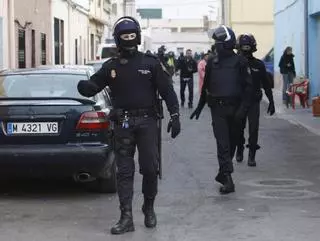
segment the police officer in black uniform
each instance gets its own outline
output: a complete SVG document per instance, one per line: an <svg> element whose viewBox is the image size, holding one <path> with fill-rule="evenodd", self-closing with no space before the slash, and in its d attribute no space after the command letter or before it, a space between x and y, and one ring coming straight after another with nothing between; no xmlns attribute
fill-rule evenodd
<svg viewBox="0 0 320 241"><path fill-rule="evenodd" d="M240 55L244 56L248 61L251 70L254 90L253 99L249 109L246 117L243 121L241 130L241 134L237 148L236 160L239 162L243 162L243 154L245 141L244 134L244 130L246 126L246 121L248 118L249 130L249 138L247 147L249 148L248 165L252 167L256 166L256 162L255 158L256 154L256 150L260 149L258 142L259 121L260 115L260 102L262 98L262 92L261 88L263 88L266 95L269 101L269 104L267 112L272 116L275 112L274 100L269 77L267 74L266 68L263 62L253 56L253 53L257 51L257 44L255 39L252 34L243 34L238 37L237 47Z"/></svg>
<svg viewBox="0 0 320 241"><path fill-rule="evenodd" d="M220 194L227 194L235 191L235 187L232 179L233 167L232 161L235 151L239 136L240 126L241 121L244 117L250 105L252 94L252 81L248 64L246 59L236 54L233 50L236 45L236 40L234 32L226 26L222 25L214 30L212 37L215 41L215 52L207 62L203 86L201 96L197 107L190 117L198 119L206 101L211 110L213 131L217 142L217 146L219 165L219 171L215 180L223 185L220 189Z"/></svg>
<svg viewBox="0 0 320 241"><path fill-rule="evenodd" d="M141 43L141 32L139 23L133 17L122 17L115 23L113 35L119 51L119 57L111 59L103 64L102 68L87 81L80 81L78 85L78 91L84 96L90 97L95 95L108 85L111 90L114 110L112 112L111 117L115 122L115 130L114 128L116 161L118 170L117 175L117 183L121 214L120 220L111 230L111 234L122 234L126 232L134 231L134 226L132 214L132 204L135 166L134 165L134 157L136 146L139 152L139 163L141 172L143 176L142 191L144 195L144 202L142 209L145 216L145 226L149 228L155 227L157 222L154 210L154 203L157 192L158 156L158 139L157 116L156 106L157 102L157 90L166 104L171 116L168 126L168 131L174 139L180 132L179 107L177 96L170 81L169 76L164 71L157 57L153 55L141 53L137 50L137 46Z"/></svg>

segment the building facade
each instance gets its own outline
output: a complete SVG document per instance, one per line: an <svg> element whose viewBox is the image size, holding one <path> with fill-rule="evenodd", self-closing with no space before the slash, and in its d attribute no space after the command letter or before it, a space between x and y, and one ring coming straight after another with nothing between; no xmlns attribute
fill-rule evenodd
<svg viewBox="0 0 320 241"><path fill-rule="evenodd" d="M275 7L274 11L275 21L275 58L274 62L276 75L278 76L277 80L279 86L283 83L279 73L278 63L284 50L287 46L291 46L295 55L295 61L296 71L298 76L304 76L310 78L310 93L311 97L320 95L320 69L318 65L320 61L320 50L319 46L320 40L320 1L314 0L285 0L281 1L275 1Z"/></svg>
<svg viewBox="0 0 320 241"><path fill-rule="evenodd" d="M14 18L14 0L4 0L0 2L0 70L4 69L13 68L15 67L15 61L16 61L14 48L15 44Z"/></svg>
<svg viewBox="0 0 320 241"><path fill-rule="evenodd" d="M220 3L217 24L225 24L233 29L237 35L244 33L252 33L256 38L258 46L258 50L255 55L260 58L264 57L273 47L274 43L274 19L273 14L274 4L274 0L220 0Z"/></svg>
<svg viewBox="0 0 320 241"><path fill-rule="evenodd" d="M111 17L112 7L111 0L90 0L89 29L89 37L90 35L89 46L90 60L94 60L95 58L98 46L100 43L104 42L103 40L104 36L108 36L110 35L111 25Z"/></svg>
<svg viewBox="0 0 320 241"><path fill-rule="evenodd" d="M172 51L176 53L183 52L190 48L194 52L205 52L209 49L211 45L211 41L206 31L208 29L216 27L216 22L211 21L207 22L202 19L140 19L142 30L148 30L150 38L152 39L152 44L151 51L156 51L161 45L165 45L168 51Z"/></svg>
<svg viewBox="0 0 320 241"><path fill-rule="evenodd" d="M84 64L89 58L89 40L88 42L89 34L89 0L57 0L52 2L52 20L51 18L53 37L52 35L53 49L53 56L52 60L53 64Z"/></svg>
<svg viewBox="0 0 320 241"><path fill-rule="evenodd" d="M51 63L52 56L51 39L52 34L51 29L51 21L50 0L44 0L40 1L34 0L15 0L14 6L15 41L15 55L17 59L15 67L20 68L25 68L34 67Z"/></svg>

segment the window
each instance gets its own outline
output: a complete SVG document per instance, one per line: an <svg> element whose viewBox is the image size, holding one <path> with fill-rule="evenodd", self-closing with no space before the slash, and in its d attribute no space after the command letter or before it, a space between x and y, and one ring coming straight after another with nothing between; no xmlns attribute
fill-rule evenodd
<svg viewBox="0 0 320 241"><path fill-rule="evenodd" d="M0 97L25 97L58 97L85 98L79 94L77 90L77 85L80 79L88 79L87 75L83 74L67 73L57 74L59 73L47 73L41 74L33 73L35 74L12 75L2 76L3 80L4 93L0 93Z"/></svg>
<svg viewBox="0 0 320 241"><path fill-rule="evenodd" d="M75 39L75 64L78 64L78 39Z"/></svg>
<svg viewBox="0 0 320 241"><path fill-rule="evenodd" d="M64 21L56 18L54 18L54 40L55 58L55 64L64 64Z"/></svg>
<svg viewBox="0 0 320 241"><path fill-rule="evenodd" d="M35 51L36 53L35 42L35 31L36 30L32 29L31 38L31 67L34 68L36 67L36 60L35 55L36 57Z"/></svg>
<svg viewBox="0 0 320 241"><path fill-rule="evenodd" d="M41 63L42 65L46 65L46 34L42 33L41 34Z"/></svg>
<svg viewBox="0 0 320 241"><path fill-rule="evenodd" d="M94 42L94 38L95 38L94 34L91 34L90 37L90 48L91 56L91 60L94 60L95 53Z"/></svg>
<svg viewBox="0 0 320 241"><path fill-rule="evenodd" d="M104 47L102 50L101 58L108 58L117 56L118 51L116 47Z"/></svg>
<svg viewBox="0 0 320 241"><path fill-rule="evenodd" d="M21 29L19 29L18 32L18 67L21 68L26 68L26 53L25 34L25 30Z"/></svg>

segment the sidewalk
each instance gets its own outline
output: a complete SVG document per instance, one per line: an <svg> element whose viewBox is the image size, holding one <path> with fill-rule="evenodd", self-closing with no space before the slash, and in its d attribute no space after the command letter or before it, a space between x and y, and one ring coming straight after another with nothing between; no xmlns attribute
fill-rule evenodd
<svg viewBox="0 0 320 241"><path fill-rule="evenodd" d="M295 124L300 125L307 129L311 132L315 134L320 135L320 117L313 117L312 110L312 108L305 108L305 109L301 107L298 101L296 101L296 108L294 111L291 107L287 108L286 107L282 102L282 95L281 91L277 90L273 90L274 99L275 103L276 111L276 117L287 120ZM268 101L264 94L264 99L267 103Z"/></svg>

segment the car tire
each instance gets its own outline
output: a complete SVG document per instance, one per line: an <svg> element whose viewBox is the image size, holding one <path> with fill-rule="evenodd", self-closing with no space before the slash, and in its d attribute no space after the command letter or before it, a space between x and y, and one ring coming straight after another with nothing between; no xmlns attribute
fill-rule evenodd
<svg viewBox="0 0 320 241"><path fill-rule="evenodd" d="M111 169L111 175L108 177L104 177L103 175L99 177L95 180L86 184L87 189L90 191L101 193L116 193L117 191L116 171L116 169L115 156L113 152L110 154L109 158L113 158Z"/></svg>

